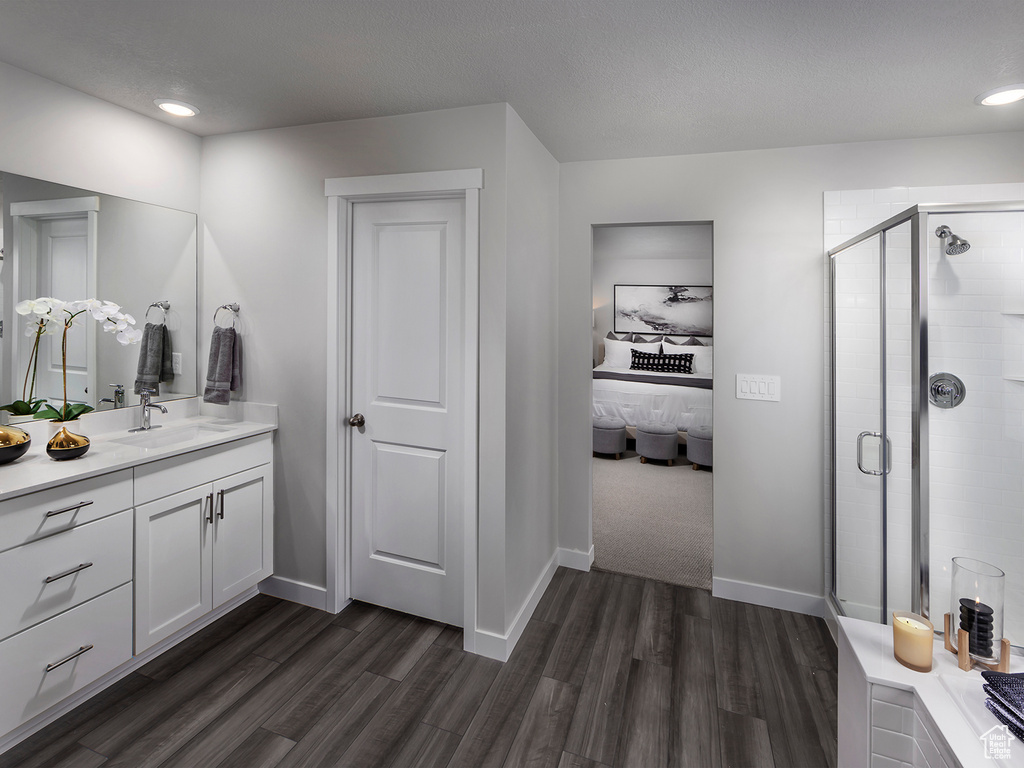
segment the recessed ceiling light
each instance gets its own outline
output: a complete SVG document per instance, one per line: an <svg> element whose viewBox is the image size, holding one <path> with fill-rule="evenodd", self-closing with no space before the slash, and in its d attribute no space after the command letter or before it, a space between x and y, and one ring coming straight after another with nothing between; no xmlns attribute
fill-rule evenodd
<svg viewBox="0 0 1024 768"><path fill-rule="evenodd" d="M180 101L172 99L157 99L153 101L159 108L172 115L180 117L189 117L194 116L199 113L199 109L193 105Z"/></svg>
<svg viewBox="0 0 1024 768"><path fill-rule="evenodd" d="M1024 99L1024 83L1003 86L983 93L976 97L975 103L986 106L992 106L1003 105L1015 102Z"/></svg>

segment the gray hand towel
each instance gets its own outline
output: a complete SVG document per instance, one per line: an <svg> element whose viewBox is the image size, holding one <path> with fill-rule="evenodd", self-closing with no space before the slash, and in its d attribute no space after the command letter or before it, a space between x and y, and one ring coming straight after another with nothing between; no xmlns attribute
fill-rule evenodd
<svg viewBox="0 0 1024 768"><path fill-rule="evenodd" d="M203 398L205 402L228 405L230 399L230 391L237 391L241 386L240 341L233 327L214 327L211 344L206 385Z"/></svg>
<svg viewBox="0 0 1024 768"><path fill-rule="evenodd" d="M137 375L133 391L138 395L144 388L152 390L154 394L159 395L159 383L173 381L173 372L169 331L164 324L146 323L140 345Z"/></svg>

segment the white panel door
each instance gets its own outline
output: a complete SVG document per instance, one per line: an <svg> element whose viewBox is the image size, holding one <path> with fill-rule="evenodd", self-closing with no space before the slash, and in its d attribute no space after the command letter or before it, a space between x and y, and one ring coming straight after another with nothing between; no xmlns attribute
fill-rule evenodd
<svg viewBox="0 0 1024 768"><path fill-rule="evenodd" d="M221 605L273 573L272 511L272 475L268 464L217 481L213 484L215 505L213 571L213 608Z"/></svg>
<svg viewBox="0 0 1024 768"><path fill-rule="evenodd" d="M211 564L212 560L212 524L214 500L212 485L205 485L137 506L135 532L135 653L141 652L212 610Z"/></svg>
<svg viewBox="0 0 1024 768"><path fill-rule="evenodd" d="M365 426L352 427L351 480L352 518L351 597L459 626L463 623L463 353L464 200L405 201L353 204L352 325L352 415L362 414Z"/></svg>
<svg viewBox="0 0 1024 768"><path fill-rule="evenodd" d="M37 282L39 296L55 297L65 301L89 298L90 251L87 215L43 221L40 228L40 245ZM92 318L79 317L67 335L67 397L69 402L89 402L89 363L91 351L90 324L96 324ZM63 399L62 360L62 334L42 336L38 369L36 397L45 397L58 409Z"/></svg>

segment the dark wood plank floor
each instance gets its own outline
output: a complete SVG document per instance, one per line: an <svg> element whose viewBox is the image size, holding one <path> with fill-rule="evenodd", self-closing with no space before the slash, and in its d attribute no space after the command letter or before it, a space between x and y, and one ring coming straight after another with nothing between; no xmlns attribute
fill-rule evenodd
<svg viewBox="0 0 1024 768"><path fill-rule="evenodd" d="M461 630L356 602L336 617L260 595L145 666L0 757L0 768L99 767L281 768L302 766L411 767L548 766L552 768L769 766L818 768L836 765L836 649L821 619L714 598L705 592L598 571L586 573L559 569L507 664L463 653Z"/></svg>

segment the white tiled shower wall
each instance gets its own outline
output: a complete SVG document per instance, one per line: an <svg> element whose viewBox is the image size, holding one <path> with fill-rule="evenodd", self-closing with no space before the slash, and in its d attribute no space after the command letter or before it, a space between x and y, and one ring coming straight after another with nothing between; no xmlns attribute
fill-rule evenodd
<svg viewBox="0 0 1024 768"><path fill-rule="evenodd" d="M946 258L937 238L929 238L929 370L952 372L964 380L968 393L963 405L948 411L929 406L931 494L931 616L939 621L949 605L949 562L954 555L974 557L997 565L1007 572L1005 635L1019 645L1024 637L1024 434L1024 382L1013 378L1024 378L1024 214L988 214L930 215L929 232L944 223L972 243L971 251ZM856 427L857 413L870 412L877 401L877 359L874 363L875 389L861 384L859 393L843 383L865 378L862 362L878 349L877 326L870 344L867 330L841 327L857 315L844 316L843 306L866 305L867 298L854 295L837 302L837 379L839 434L837 457L839 485L837 578L841 598L876 606L879 549L878 494L863 491L872 481L848 464L844 421ZM910 607L910 307L909 226L905 225L887 234L887 273L888 431L893 443L894 467L889 479L889 608ZM1024 184L835 191L825 193L825 244L826 250L916 203L959 203L1024 199ZM851 251L845 270L856 271L852 262L866 257ZM869 424L852 432L876 428Z"/></svg>

